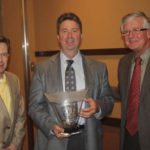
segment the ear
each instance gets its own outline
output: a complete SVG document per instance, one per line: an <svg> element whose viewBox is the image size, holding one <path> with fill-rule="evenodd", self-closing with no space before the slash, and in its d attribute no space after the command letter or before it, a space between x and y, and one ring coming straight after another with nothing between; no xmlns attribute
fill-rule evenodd
<svg viewBox="0 0 150 150"><path fill-rule="evenodd" d="M59 42L59 35L57 33L57 38Z"/></svg>

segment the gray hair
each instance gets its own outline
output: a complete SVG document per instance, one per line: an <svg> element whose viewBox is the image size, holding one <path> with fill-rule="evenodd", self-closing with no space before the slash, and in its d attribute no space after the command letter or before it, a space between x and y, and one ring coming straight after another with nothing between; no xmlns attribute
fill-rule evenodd
<svg viewBox="0 0 150 150"><path fill-rule="evenodd" d="M146 15L144 12L137 11L126 15L122 18L121 25L121 32L125 31L124 30L124 25L128 23L129 22L133 21L134 19L138 17L143 18L143 27L148 29L149 27L150 29L150 18L147 16Z"/></svg>

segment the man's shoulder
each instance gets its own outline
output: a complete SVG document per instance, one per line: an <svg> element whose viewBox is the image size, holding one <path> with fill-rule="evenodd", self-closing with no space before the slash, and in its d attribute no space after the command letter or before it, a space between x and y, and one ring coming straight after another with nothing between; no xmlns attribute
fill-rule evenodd
<svg viewBox="0 0 150 150"><path fill-rule="evenodd" d="M94 66L98 66L96 67L101 66L106 66L106 64L100 61L99 61L86 57L87 56L83 56L83 60L84 60L86 64Z"/></svg>
<svg viewBox="0 0 150 150"><path fill-rule="evenodd" d="M122 57L120 60L121 63L125 63L133 58L134 54L135 53L131 52L130 53Z"/></svg>
<svg viewBox="0 0 150 150"><path fill-rule="evenodd" d="M47 67L48 66L52 63L53 63L57 62L59 57L59 53L56 54L44 60L38 62L36 66L43 67Z"/></svg>
<svg viewBox="0 0 150 150"><path fill-rule="evenodd" d="M13 79L17 79L18 81L18 76L15 74L11 72L7 71L5 71L5 74L7 78Z"/></svg>
<svg viewBox="0 0 150 150"><path fill-rule="evenodd" d="M18 76L15 74L11 72L5 71L6 79L10 84L10 85L15 87L17 84L17 87L19 83L20 85L20 80Z"/></svg>

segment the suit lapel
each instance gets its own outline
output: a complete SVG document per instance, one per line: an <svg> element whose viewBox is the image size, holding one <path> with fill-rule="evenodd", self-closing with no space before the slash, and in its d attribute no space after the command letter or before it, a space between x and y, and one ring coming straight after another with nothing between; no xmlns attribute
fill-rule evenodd
<svg viewBox="0 0 150 150"><path fill-rule="evenodd" d="M49 73L52 75L53 79L55 79L55 84L53 86L53 90L56 91L63 91L63 87L62 80L61 72L60 57L60 53L56 54L58 55L53 56L53 58L51 60L50 65L53 69L53 72ZM92 89L91 87L93 84L92 75L90 71L90 63L87 58L82 55L82 59L84 72L85 76L85 88L88 89ZM91 96L91 92L93 91L88 91L88 94L86 94Z"/></svg>
<svg viewBox="0 0 150 150"><path fill-rule="evenodd" d="M0 116L3 115L3 118L9 118L10 119L10 116L9 115L5 104L1 97L0 97ZM1 117L0 117L1 118Z"/></svg>
<svg viewBox="0 0 150 150"><path fill-rule="evenodd" d="M85 88L89 90L88 91L86 97L92 97L92 93L93 93L92 89L94 89L92 87L93 83L93 79L92 74L89 67L90 67L90 63L86 57L82 56L83 66L85 78Z"/></svg>
<svg viewBox="0 0 150 150"><path fill-rule="evenodd" d="M63 91L63 87L62 80L61 72L60 57L60 53L56 55L52 58L52 60L50 65L51 67L49 68L54 68L52 70L54 71L50 73L52 74L52 79L53 79L55 83L52 85L53 91L56 91L54 92L59 91ZM51 69L49 70L51 71Z"/></svg>
<svg viewBox="0 0 150 150"><path fill-rule="evenodd" d="M11 124L11 120L6 107L4 102L1 98L0 96L0 150L2 148L4 144L3 143L4 141L8 141L5 139L8 139L9 135L9 132L5 132L7 127Z"/></svg>
<svg viewBox="0 0 150 150"><path fill-rule="evenodd" d="M15 94L13 89L15 89L15 85L13 85L12 81L7 73L6 72L6 77L8 84L10 92L11 104L11 116L10 117L12 122L14 119L14 117L15 113L14 115L15 110L14 112L15 108L15 104L14 95Z"/></svg>
<svg viewBox="0 0 150 150"><path fill-rule="evenodd" d="M126 62L122 69L124 69L123 78L124 82L123 86L124 84L124 91L127 93L123 95L125 95L126 102L125 100L125 105L123 106L127 107L128 100L128 96L130 87L130 80L131 68L133 56L133 54L128 57Z"/></svg>

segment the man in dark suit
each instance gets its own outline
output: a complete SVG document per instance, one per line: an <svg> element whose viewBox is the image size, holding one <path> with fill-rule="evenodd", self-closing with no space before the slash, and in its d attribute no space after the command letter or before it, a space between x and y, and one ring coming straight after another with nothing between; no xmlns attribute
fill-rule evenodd
<svg viewBox="0 0 150 150"><path fill-rule="evenodd" d="M82 37L82 25L80 19L75 14L71 13L65 13L58 18L57 25L57 36L59 43L61 47L61 52L53 56L47 60L40 62L36 67L34 75L32 80L31 87L29 102L29 114L38 127L38 131L34 149L37 150L98 150L102 150L102 125L100 120L112 111L113 105L113 101L111 89L108 82L107 69L105 64L92 60L80 54L79 48ZM72 66L75 72L76 84L76 90L88 89L88 92L84 101L84 108L82 108L80 113L81 121L78 123L84 127L82 133L71 136L60 134L64 131L56 117L56 115L53 110L47 99L45 98L44 93L52 93L65 91L65 72L67 64L67 60L73 60Z"/></svg>
<svg viewBox="0 0 150 150"><path fill-rule="evenodd" d="M25 132L24 128L25 118L24 103L21 91L19 80L17 76L7 71L6 70L8 62L10 51L10 43L8 39L3 36L0 36L0 150L20 150L22 142Z"/></svg>
<svg viewBox="0 0 150 150"><path fill-rule="evenodd" d="M148 17L142 12L134 12L123 17L121 27L122 36L125 43L126 47L133 51L124 57L120 60L118 72L119 84L119 89L120 98L122 101L122 109L121 132L121 150L150 150L150 93L150 28L150 21Z"/></svg>

